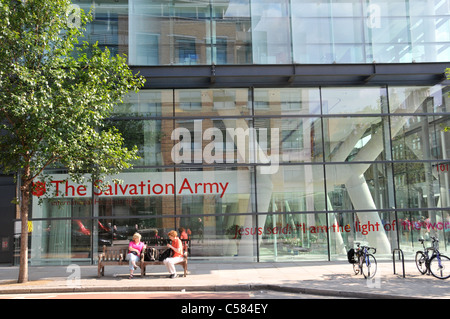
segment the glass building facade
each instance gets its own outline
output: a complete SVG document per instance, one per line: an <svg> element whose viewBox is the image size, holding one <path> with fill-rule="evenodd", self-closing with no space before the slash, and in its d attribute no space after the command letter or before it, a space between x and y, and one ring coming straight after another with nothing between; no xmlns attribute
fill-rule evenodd
<svg viewBox="0 0 450 319"><path fill-rule="evenodd" d="M419 247L418 237L439 236L441 252L447 250L450 243L450 204L449 181L450 133L444 129L450 126L450 88L444 79L423 80L421 85L410 85L409 73L400 81L381 84L366 83L314 84L272 83L263 77L257 84L243 81L222 85L212 82L194 88L181 75L174 84L151 77L160 68L169 73L181 66L194 66L183 71L186 77L199 66L236 66L241 74L248 74L255 65L293 66L303 64L332 68L336 65L383 63L389 65L450 62L450 2L446 0L363 1L239 0L177 1L76 1L84 10L93 5L93 20L88 27L86 37L92 43L97 41L115 54L127 54L129 64L135 71L146 70L149 84L141 91L127 96L125 103L118 105L106 124L118 128L129 146L138 145L140 158L133 169L99 182L111 182L102 189L69 181L64 171L47 171L54 179L47 187L58 194L39 203L39 197L33 196L31 242L31 263L37 265L51 263L94 262L102 246L127 242L137 230L147 242L174 229L185 228L190 236L190 259L226 262L253 261L345 260L347 249L360 242L377 248L377 257L391 259L393 248L400 248L410 257Z"/></svg>
<svg viewBox="0 0 450 319"><path fill-rule="evenodd" d="M170 1L126 0L94 1L83 0L74 2L87 11L93 5L94 20L89 27L89 40L106 46L116 53L127 53L130 65L187 65L210 64L287 64L291 63L314 64L349 63L394 63L445 62L450 60L450 6L446 0L261 0L228 0Z"/></svg>

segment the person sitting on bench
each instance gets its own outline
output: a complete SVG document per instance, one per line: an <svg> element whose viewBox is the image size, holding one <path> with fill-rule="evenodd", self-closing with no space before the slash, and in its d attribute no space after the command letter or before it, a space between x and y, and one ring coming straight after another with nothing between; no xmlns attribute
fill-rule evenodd
<svg viewBox="0 0 450 319"><path fill-rule="evenodd" d="M141 237L140 233L135 233L132 238L132 241L130 241L126 258L129 262L130 275L129 278L132 279L134 270L137 268L136 261L137 263L140 259L141 253L143 248L145 247L144 243L140 241Z"/></svg>
<svg viewBox="0 0 450 319"><path fill-rule="evenodd" d="M178 236L177 231L173 230L168 233L168 234L170 241L171 239L172 244L167 244L167 247L173 250L173 254L172 257L167 258L163 261L167 268L169 272L169 278L176 278L177 276L175 265L176 264L183 261L184 256L183 255L183 248L181 240L176 236Z"/></svg>

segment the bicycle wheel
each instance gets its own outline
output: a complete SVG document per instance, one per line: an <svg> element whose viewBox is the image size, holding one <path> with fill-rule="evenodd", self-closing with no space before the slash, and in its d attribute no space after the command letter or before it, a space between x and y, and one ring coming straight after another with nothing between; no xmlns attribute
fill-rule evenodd
<svg viewBox="0 0 450 319"><path fill-rule="evenodd" d="M365 259L362 265L362 272L365 278L370 279L374 277L376 273L377 269L377 262L375 258L372 254L367 254Z"/></svg>
<svg viewBox="0 0 450 319"><path fill-rule="evenodd" d="M417 268L422 275L426 273L427 271L426 260L426 258L425 254L421 251L417 251L416 253L415 260Z"/></svg>
<svg viewBox="0 0 450 319"><path fill-rule="evenodd" d="M438 259L438 256L433 256L430 260L430 270L433 276L440 279L446 279L450 277L450 258L444 255L440 255Z"/></svg>

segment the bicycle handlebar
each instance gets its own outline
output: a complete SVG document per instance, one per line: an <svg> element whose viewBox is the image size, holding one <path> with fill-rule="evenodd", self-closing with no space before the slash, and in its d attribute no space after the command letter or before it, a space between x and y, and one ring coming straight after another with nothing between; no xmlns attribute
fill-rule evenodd
<svg viewBox="0 0 450 319"><path fill-rule="evenodd" d="M430 247L426 248L424 243L426 239L420 238L417 240L423 245L424 249L428 250L432 250L437 249L437 245L434 244L438 243L439 243L439 242L438 238L437 238L433 236L430 237L430 238L432 241L432 247Z"/></svg>
<svg viewBox="0 0 450 319"><path fill-rule="evenodd" d="M370 248L371 249L373 250L373 254L377 253L376 252L376 248L375 247L363 246L359 246L359 244L357 248L360 248L361 250L365 248L366 248L369 253Z"/></svg>
<svg viewBox="0 0 450 319"><path fill-rule="evenodd" d="M429 238L431 238L433 242L439 242L439 239L436 237L432 236ZM419 238L418 241L422 243L426 240L422 238Z"/></svg>

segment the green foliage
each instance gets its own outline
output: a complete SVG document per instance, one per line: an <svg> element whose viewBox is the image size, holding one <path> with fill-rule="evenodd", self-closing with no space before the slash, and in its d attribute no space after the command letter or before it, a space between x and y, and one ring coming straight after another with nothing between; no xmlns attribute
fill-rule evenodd
<svg viewBox="0 0 450 319"><path fill-rule="evenodd" d="M86 174L95 180L104 175L117 173L131 166L132 162L138 159L136 146L131 151L123 146L123 138L113 126L104 130L104 119L109 116L115 104L130 90L136 91L145 83L143 78L133 75L126 63L126 57L111 56L108 50L101 51L96 44L91 47L86 43L80 46L78 40L83 35L84 27L91 17L82 11L78 12L69 0L0 0L0 168L3 173L20 173L20 206L21 228L19 282L28 282L28 209L34 179L43 173L44 169L53 165L65 167L74 181L80 182Z"/></svg>
<svg viewBox="0 0 450 319"><path fill-rule="evenodd" d="M122 101L122 97L131 90L137 91L144 84L144 79L133 74L126 64L126 56L111 56L108 49L100 50L97 45L90 46L86 43L78 46L78 39L82 37L85 24L92 18L82 11L78 17L79 29L69 22L71 13L71 2L67 0L0 0L0 120L2 133L0 137L0 166L5 173L22 172L22 184L30 182L46 168L56 163L65 167L76 181L86 174L94 174L93 178L108 174L113 174L130 167L132 162L137 159L137 149L128 149L123 146L123 139L115 128L103 129L104 121L110 114L115 104Z"/></svg>

